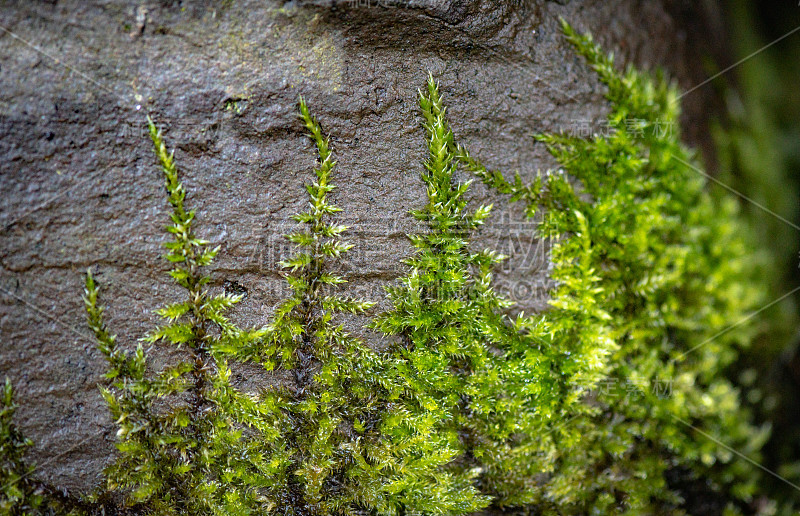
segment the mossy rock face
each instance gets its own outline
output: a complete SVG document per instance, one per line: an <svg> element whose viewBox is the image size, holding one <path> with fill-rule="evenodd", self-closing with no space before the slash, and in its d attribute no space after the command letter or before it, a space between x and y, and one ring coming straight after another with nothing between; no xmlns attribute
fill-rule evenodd
<svg viewBox="0 0 800 516"><path fill-rule="evenodd" d="M0 374L10 376L19 393L18 424L36 444L31 458L42 465L38 473L58 485L88 491L113 454L114 429L96 387L106 366L85 326L80 297L83 271L91 264L107 289L108 318L122 342L135 342L157 319L151 311L176 294L165 278L169 265L162 259L163 228L168 222L161 178L145 135L144 113L150 113L163 128L176 153L193 206L199 210L198 233L222 248L213 273L214 288L246 295L235 316L245 324L263 325L286 292L277 263L292 252L282 236L291 231L290 217L307 202L300 189L315 161L295 111L298 94L304 95L325 127L338 160L336 203L346 208L353 250L341 268L354 292L387 307L382 288L405 272L400 260L412 252L405 235L417 229L409 211L426 203L418 171L425 152L415 91L432 71L445 93L454 131L483 161L503 170L519 170L525 179L554 164L542 146L532 145L531 134L587 126L602 130L606 105L597 79L559 35L558 15L595 34L610 49L617 49L624 60L649 67L666 65L685 87L700 82L693 47L674 30L688 14L668 2L621 1L613 5L584 2L274 2L234 0L211 7L164 2L143 7L132 1L94 7L78 1L7 6L0 15L2 25L70 67L61 66L7 33L0 41L2 74L0 78L0 187L3 193L0 234ZM532 239L533 222L525 222L521 207L508 207L502 197L477 184L470 192L476 203L496 203L495 213L474 243L512 256L497 274L498 288L528 313L545 308L548 271L544 244ZM693 127L703 127L699 114L708 100L695 91L686 110ZM240 384L288 381L241 372ZM385 343L376 333L359 332L372 347Z"/></svg>

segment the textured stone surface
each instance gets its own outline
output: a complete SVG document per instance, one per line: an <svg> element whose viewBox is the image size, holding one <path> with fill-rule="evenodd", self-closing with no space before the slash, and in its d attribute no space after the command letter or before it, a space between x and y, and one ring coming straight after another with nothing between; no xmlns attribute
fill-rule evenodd
<svg viewBox="0 0 800 516"><path fill-rule="evenodd" d="M105 364L85 329L81 298L83 270L94 265L108 309L108 323L130 345L157 321L151 310L174 296L162 255L167 209L160 173L145 134L144 117L147 112L163 127L189 190L189 205L198 209L198 234L223 248L214 267L212 288L246 289L247 296L234 315L245 324L265 325L284 288L276 263L291 251L280 236L290 230L289 218L306 204L302 184L309 179L315 156L295 113L298 94L303 94L329 134L339 163L335 201L344 208L355 249L341 267L351 282L348 288L381 302L383 286L404 272L399 260L411 251L403 235L415 228L407 210L423 205L425 192L418 177L425 149L415 95L429 71L440 81L456 135L490 166L520 172L526 177L553 164L529 135L601 120L604 104L598 82L558 35L558 15L595 35L626 62L667 66L686 88L699 82L699 54L679 27L693 9L681 2L631 1L458 0L291 2L229 0L220 2L160 1L35 1L0 2L0 23L16 36L0 31L0 375L10 376L19 390L21 428L37 443L31 457L41 465L40 474L61 486L89 490L113 455L114 430L97 390ZM498 283L527 312L544 308L547 275L544 245L530 238L530 227L520 225L521 214L476 184L472 192L475 202L496 202L496 214L475 245L495 247L512 257L498 274ZM689 121L696 122L708 99L701 92L693 93ZM382 344L377 335L358 330L373 346Z"/></svg>

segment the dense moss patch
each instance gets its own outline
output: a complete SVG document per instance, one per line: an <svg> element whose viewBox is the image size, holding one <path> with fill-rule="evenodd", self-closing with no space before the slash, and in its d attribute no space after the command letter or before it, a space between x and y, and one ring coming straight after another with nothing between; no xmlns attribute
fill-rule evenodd
<svg viewBox="0 0 800 516"><path fill-rule="evenodd" d="M732 199L715 197L706 190L704 175L692 152L680 143L678 131L678 99L676 89L659 76L653 77L631 68L621 73L588 35L580 35L564 22L564 34L607 86L609 130L589 138L561 133L536 136L562 165L530 185L506 180L501 173L490 171L460 146L460 159L488 185L527 204L529 216L543 209L540 233L561 236L552 251L554 277L558 282L551 304L554 308L541 316L542 323L554 327L541 335L555 335L554 345L565 353L561 368L595 357L602 362L602 380L591 385L584 405L561 431L548 435L553 466L538 492L540 510L558 513L683 513L686 492L668 479L678 476L707 492L708 496L727 499L729 511L752 499L758 475L749 464L734 457L732 448L754 459L767 433L748 424L749 415L741 409L737 391L724 375L725 368L736 358L738 345L746 344L754 329L745 324L747 314L762 301L751 244Z"/></svg>
<svg viewBox="0 0 800 516"><path fill-rule="evenodd" d="M195 213L184 206L186 195L172 157L152 121L150 130L172 211L166 258L175 265L169 274L186 295L157 311L165 321L143 341L175 350L173 363L155 372L143 343L131 351L120 346L105 324L94 277L87 273L85 299L88 321L109 366L103 394L117 427L119 457L106 471L107 483L96 496L84 500L51 493L34 482L22 456L28 443L14 427L10 384L5 388L0 421L3 490L0 508L10 514L33 514L45 507L56 513L336 515L340 514L467 514L489 507L547 514L680 514L698 511L697 498L711 500L708 511L746 511L757 488L754 467L734 456L732 448L754 459L766 434L752 425L724 371L752 334L744 316L761 301L748 239L732 200L711 196L693 154L680 143L677 127L678 98L671 84L629 68L621 73L588 35L580 35L564 22L564 34L607 86L609 131L588 138L562 133L536 136L561 165L530 183L488 169L453 135L436 82L431 78L419 98L428 153L420 175L427 202L411 213L426 229L409 237L416 252L405 260L408 274L387 288L391 309L374 317L371 326L394 338L385 353L371 350L335 322L341 312L365 314L372 303L346 297L330 264L352 247L340 239L347 228L334 222L339 209L329 201L335 162L321 127L301 99L299 112L320 157L312 182L306 186L310 208L294 217L301 229L287 236L299 251L282 263L292 292L264 328L242 329L225 315L241 297L211 292L204 270L218 253L192 231ZM492 289L492 270L504 258L491 250L470 250L471 234L491 216L491 206L469 207L465 196L471 184L453 179L460 166L539 217L538 235L555 237L550 256L555 284L547 312L510 318L509 303ZM237 390L230 380L233 363L254 363L291 380L255 393Z"/></svg>

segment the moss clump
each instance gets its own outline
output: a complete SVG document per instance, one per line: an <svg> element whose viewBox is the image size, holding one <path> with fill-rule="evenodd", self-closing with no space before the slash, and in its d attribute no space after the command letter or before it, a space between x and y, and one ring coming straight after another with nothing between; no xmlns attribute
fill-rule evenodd
<svg viewBox="0 0 800 516"><path fill-rule="evenodd" d="M43 509L44 501L43 494L31 476L35 468L24 461L25 451L33 445L32 441L24 437L13 422L17 406L13 399L13 388L10 380L6 378L2 394L0 409L0 484L2 488L0 492L0 514L19 514L23 515L34 514Z"/></svg>
<svg viewBox="0 0 800 516"><path fill-rule="evenodd" d="M412 440L418 434L430 436L418 450L431 467L438 461L441 467L428 480L428 486L405 485L407 503L420 511L462 514L479 509L489 502L472 486L480 471L471 464L445 468L451 461L468 452L480 453L477 438L478 417L468 420L468 412L480 404L489 405L488 392L474 392L473 373L489 373L491 358L481 325L485 321L484 312L501 303L497 297L472 272L476 268L486 273L499 258L491 253L473 253L468 250L469 233L482 224L489 214L490 207L481 207L472 213L467 212L465 196L469 184L456 184L452 178L456 163L449 149L453 137L444 120L444 112L435 83L430 79L427 95L420 94L420 103L425 120L429 154L421 178L426 187L428 202L424 208L413 212L414 217L427 225L430 232L409 236L418 253L405 261L410 267L410 273L387 291L394 309L378 316L374 326L386 334L401 336L401 343L392 350L398 361L397 371L408 395L396 404L386 421L393 442L400 443ZM483 379L489 383L488 374Z"/></svg>
<svg viewBox="0 0 800 516"><path fill-rule="evenodd" d="M452 500L452 507L423 506L460 514L489 505L523 505L534 500L538 488L536 477L546 467L539 441L551 421L578 399L569 385L590 374L598 363L585 359L584 348L595 343L586 332L586 341L570 344L571 358L566 348L557 349L546 334L556 328L548 322L521 316L513 321L505 314L511 304L492 289L492 269L504 258L490 250L470 251L471 234L490 216L491 206L481 206L470 212L465 198L471 182L457 183L453 175L459 165L457 149L435 81L430 77L425 94L419 95L428 143L428 157L421 177L426 187L428 202L425 208L411 212L429 231L409 237L417 253L406 261L411 270L398 286L387 289L394 309L379 316L374 325L388 335L399 335L402 343L393 350L400 363L399 372L410 396L401 402L398 428L421 427L444 438L445 444L430 443L430 452L452 450L455 460L444 468L433 484L459 486L457 495L442 493L442 500ZM400 429L394 436L398 440L404 437Z"/></svg>
<svg viewBox="0 0 800 516"><path fill-rule="evenodd" d="M602 306L601 324L588 325L591 331L609 337L614 345L595 344L609 354L604 368L605 380L613 388L597 388L590 398L592 409L571 420L568 438L553 440L554 469L541 486L536 506L545 513L693 513L704 509L735 511L752 498L758 476L752 466L735 458L726 445L754 458L766 434L749 424L735 389L722 373L737 355L736 346L746 343L753 329L742 325L746 314L762 300L751 275L753 265L734 201L710 196L692 153L680 143L678 132L678 103L675 89L658 77L654 79L631 68L621 73L588 35L580 35L564 22L563 33L608 87L610 134L586 139L562 133L537 136L562 166L527 187L517 178L513 183L488 170L461 148L460 159L486 183L527 203L530 214L545 206L540 233L561 236L552 257L561 287L591 278L590 297L577 305L563 298L559 289L554 292L552 312L542 316L559 318L565 307L577 323ZM701 500L692 497L688 486L699 486ZM726 442L723 447L707 436Z"/></svg>
<svg viewBox="0 0 800 516"><path fill-rule="evenodd" d="M142 343L126 351L106 327L94 277L87 273L85 299L88 321L109 366L103 394L118 428L118 459L106 471L108 491L124 495L125 505L108 511L160 515L279 514L292 516L351 514L467 514L491 506L539 514L685 514L747 510L758 480L752 467L729 452L732 447L753 458L766 434L750 425L735 390L722 374L751 334L743 316L760 302L747 243L734 202L709 195L691 152L680 143L677 132L677 95L671 85L630 68L621 74L590 38L563 24L564 34L608 87L610 133L585 139L562 133L537 136L562 166L529 184L488 169L455 141L434 79L419 96L428 151L422 175L427 204L411 213L427 230L409 237L416 253L406 260L409 272L387 291L392 308L374 319L371 326L394 338L387 352L377 354L343 329L337 318L344 312L363 315L373 304L336 294L345 280L334 272L335 260L352 248L340 239L347 228L334 222L339 208L329 201L335 165L327 138L301 98L299 112L320 157L313 181L306 186L310 208L293 218L303 227L287 236L299 251L283 263L291 290L265 329L241 329L225 315L240 297L213 293L204 270L218 253L197 236L175 164L153 122L149 124L172 212L166 258L175 266L169 273L185 297L158 310L165 322L142 341L171 349L172 363L155 371ZM490 205L471 209L465 199L471 183L453 179L460 165L540 218L539 234L552 237L553 291L546 313L508 318L509 303L492 289L492 270L503 256L470 248L472 234L490 217ZM9 514L102 512L101 504L72 505L33 481L22 454L30 444L14 427L12 393L7 382L0 412L1 508ZM288 379L254 394L233 387L231 368L248 361Z"/></svg>
<svg viewBox="0 0 800 516"><path fill-rule="evenodd" d="M76 516L87 515L92 508L102 509L102 505L93 503L79 496L74 496L43 481L35 475L36 467L26 461L24 455L33 444L16 426L13 421L18 406L14 400L14 391L10 379L6 378L0 398L0 514L18 516L55 515Z"/></svg>
<svg viewBox="0 0 800 516"><path fill-rule="evenodd" d="M224 315L241 297L224 294L211 294L207 288L210 278L203 274L203 268L210 265L218 251L196 236L193 229L195 212L184 207L186 192L182 185L171 153L167 151L160 132L149 120L150 135L164 173L166 190L172 210L168 232L174 239L166 243L167 259L174 267L169 273L175 283L183 289L185 298L157 310L166 323L141 340L179 350L179 358L160 371L152 371L142 342L132 351L123 350L105 326L102 307L98 303L98 288L90 270L86 277L85 301L89 326L96 336L99 349L108 361L108 386L101 389L117 427L119 458L105 471L108 491L124 493L128 508L144 514L246 514L263 509L266 502L257 490L273 483L274 469L258 454L262 440L268 440L276 433L264 423L263 410L251 396L233 391L227 361L240 358L235 350L246 347L264 335L262 330L242 330ZM243 429L256 434L257 438L243 438Z"/></svg>
<svg viewBox="0 0 800 516"><path fill-rule="evenodd" d="M329 201L328 194L336 188L331 181L335 166L328 139L324 137L320 126L301 98L300 114L320 157L314 181L306 185L309 209L293 217L303 228L286 236L300 251L280 264L286 269L292 295L280 304L264 337L246 353L269 371L285 371L293 378L288 384L268 389L262 393L261 403L269 407L273 426L281 432L268 452L280 469L266 493L273 502L271 509L275 514L296 515L354 514L377 508L391 513L394 504L388 488L396 461L383 444L380 417L393 391L385 360L346 332L335 320L336 313L362 314L373 305L367 301L339 296L333 291L346 281L332 271L333 262L353 247L339 239L348 227L334 223L333 216L341 210Z"/></svg>

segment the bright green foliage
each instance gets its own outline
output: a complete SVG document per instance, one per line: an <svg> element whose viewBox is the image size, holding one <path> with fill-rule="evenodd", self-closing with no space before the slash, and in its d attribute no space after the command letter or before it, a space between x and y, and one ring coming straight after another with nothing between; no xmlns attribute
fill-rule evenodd
<svg viewBox="0 0 800 516"><path fill-rule="evenodd" d="M412 213L428 230L409 237L417 252L406 261L410 272L387 291L393 309L376 317L371 326L394 338L387 353L374 352L344 330L336 316L361 317L373 304L333 293L345 280L335 273L335 260L353 247L340 239L347 228L331 220L341 210L328 200L335 166L327 140L301 98L300 113L320 156L314 182L306 186L310 207L293 218L304 228L286 236L299 250L283 263L292 293L276 310L272 324L263 330L241 330L224 315L240 298L210 293L204 269L218 252L193 234L194 212L184 209L185 194L172 158L151 121L150 130L172 208L167 258L176 267L169 273L186 297L157 311L167 321L143 341L169 349L173 364L154 372L142 343L133 351L123 350L106 328L93 275L87 273L85 299L89 324L109 365L104 397L118 426L118 460L107 469L108 488L125 494L130 513L165 515L281 514L286 516L468 514L492 504L542 514L689 514L699 501L736 511L750 501L757 478L752 468L708 435L755 459L765 433L750 426L735 389L722 375L751 334L744 315L760 301L745 237L733 201L712 196L677 133L678 99L672 86L631 69L621 74L593 42L564 24L565 35L608 87L610 132L587 139L559 133L538 136L563 168L539 176L531 185L487 169L455 141L434 79L420 96L429 153L421 175L429 202ZM526 204L528 217L538 217L540 238L552 238L552 306L546 313L508 318L509 303L492 289L492 270L504 257L489 250L471 250L471 236L490 216L491 206L469 209L466 197L470 184L453 179L462 165L490 186ZM15 514L35 513L44 502L21 457L29 443L13 428L11 390L7 384L0 420L3 510ZM256 362L275 374L275 383L256 395L231 387L229 363Z"/></svg>
<svg viewBox="0 0 800 516"><path fill-rule="evenodd" d="M86 278L85 301L89 324L109 365L106 377L111 385L101 390L119 430L117 434L119 457L106 471L109 489L125 492L128 503L141 514L247 514L264 506L266 501L259 492L273 482L271 465L259 453L261 442L241 437L243 429L267 439L276 432L264 424L262 409L250 396L236 392L230 386L227 360L235 349L243 348L263 336L263 331L245 331L232 324L223 314L240 299L226 294L211 295L206 288L209 278L202 274L202 268L210 264L217 252L195 236L192 226L195 214L184 207L185 191L179 180L172 154L168 153L156 126L149 120L150 135L165 175L168 198L172 208L172 224L166 229L175 238L166 244L168 261L176 265L169 274L186 293L184 299L157 311L166 323L148 335L143 341L172 346L180 358L160 371L150 371L143 343L133 353L122 350L103 322L103 309L98 303L98 289L90 271Z"/></svg>
<svg viewBox="0 0 800 516"><path fill-rule="evenodd" d="M25 463L24 456L26 450L34 444L29 439L25 438L13 423L13 418L17 408L13 398L13 389L10 380L6 377L0 408L0 514L7 515L33 515L45 510L45 500L43 494L32 477L34 467Z"/></svg>
<svg viewBox="0 0 800 516"><path fill-rule="evenodd" d="M294 380L264 392L260 402L271 409L276 428L280 428L280 446L273 449L274 463L280 466L280 472L268 495L275 501L275 513L285 515L313 515L350 514L375 508L387 513L393 511L390 487L393 460L380 438L380 416L392 387L383 359L345 331L333 320L336 313L362 314L372 306L370 302L333 295L331 291L346 280L330 271L332 261L353 247L339 239L348 227L333 223L332 216L341 210L328 200L328 195L335 187L330 183L335 163L319 124L310 114L305 102L300 99L301 116L319 153L319 166L315 169L316 179L305 187L309 197L309 209L293 218L305 228L286 236L301 250L283 263L292 293L278 308L265 338L248 352L268 370L286 371Z"/></svg>
<svg viewBox="0 0 800 516"><path fill-rule="evenodd" d="M481 225L490 212L490 207L481 207L473 213L467 213L464 195L470 184L454 184L452 180L455 164L447 146L453 137L444 120L444 113L434 82L429 80L429 97L420 93L420 105L425 118L429 155L421 177L427 188L428 205L411 213L430 227L430 233L409 236L418 251L414 257L405 261L412 270L397 286L386 288L394 309L377 317L374 326L386 334L401 336L401 343L392 350L398 359L397 371L406 387L407 395L400 399L384 423L392 442L403 443L418 440L418 436L429 436L419 449L420 457L429 459L423 467L442 470L425 485L408 485L405 489L409 506L420 512L466 513L484 506L488 503L472 486L480 471L472 463L459 468L439 468L464 453L475 439L469 435L470 444L462 442L460 435L468 407L467 378L474 370L489 370L489 352L480 339L480 312L485 303L499 302L469 273L473 266L488 270L499 258L489 253L471 253L468 249L468 232ZM475 302L470 302L470 287L474 287Z"/></svg>
<svg viewBox="0 0 800 516"><path fill-rule="evenodd" d="M488 170L468 153L464 146L456 144L455 151L459 161L489 186L510 197L512 202L523 201L527 204L526 214L532 220L543 207L543 220L538 231L540 238L550 239L551 278L557 284L550 292L550 308L546 313L527 316L521 314L515 321L523 345L529 346L528 357L538 360L541 369L523 368L519 371L519 381L528 391L514 392L515 396L530 397L530 389L536 389L537 398L533 408L539 418L530 425L533 441L521 443L514 460L505 464L512 483L504 490L497 490L495 503L504 506L528 505L541 499L541 473L551 473L557 468L560 450L583 440L582 430L572 422L580 417L600 413L595 405L581 401L598 386L607 370L606 365L610 354L618 349L608 322L611 318L606 308L606 299L596 258L599 252L592 237L586 215L566 175L559 171L552 171L545 177L539 177L530 184L525 184L518 173L512 181L507 181L501 172Z"/></svg>
<svg viewBox="0 0 800 516"><path fill-rule="evenodd" d="M403 422L392 434L395 439L405 439L403 431L423 431L441 436L445 443L429 442L433 450L454 450L459 459L443 470L435 485L451 484L456 491L442 499L440 510L452 513L467 512L488 504L493 496L506 504L527 502L535 485L532 452L536 451L535 434L550 414L544 402L552 396L549 368L538 344L531 341L523 318L512 322L503 313L511 304L492 290L492 268L504 258L489 250L474 253L470 248L470 235L489 217L491 206L481 206L470 213L465 195L471 183L455 183L453 175L458 165L453 139L436 83L430 77L426 94L420 94L420 103L425 120L429 154L422 177L429 198L426 207L411 213L430 229L427 233L409 236L417 254L405 261L412 270L397 285L387 289L394 309L379 316L374 325L388 335L399 335L402 341L394 350L401 364L397 368L409 394L391 417Z"/></svg>
<svg viewBox="0 0 800 516"><path fill-rule="evenodd" d="M752 332L743 322L746 313L760 302L757 286L750 282L752 264L734 201L710 196L692 153L681 144L678 135L678 100L674 89L657 76L656 80L631 68L621 73L588 35L579 35L564 22L566 37L599 75L611 104L608 134L585 139L563 133L538 136L564 169L550 172L530 186L506 181L501 174L489 171L462 148L459 158L487 184L527 203L530 216L544 206L540 234L557 237L551 257L559 285L552 294L552 309L542 316L542 329L555 324L554 344L569 349L577 345L582 359L607 357L604 381L591 383L586 405L592 408L563 421L570 430L552 443L554 469L542 482L537 511L556 514L686 514L697 501L736 510L734 500L749 501L757 478L751 466L706 437L704 433L753 458L766 435L748 424L748 415L740 409L738 394L722 373L736 356L736 345L745 343ZM699 490L700 501L681 496Z"/></svg>

